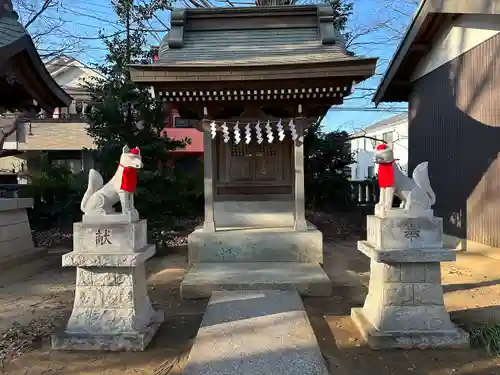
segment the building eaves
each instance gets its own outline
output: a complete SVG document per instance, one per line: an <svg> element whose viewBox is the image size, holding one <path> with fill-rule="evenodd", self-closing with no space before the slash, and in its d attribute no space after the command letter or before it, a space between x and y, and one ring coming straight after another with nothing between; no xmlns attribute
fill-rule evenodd
<svg viewBox="0 0 500 375"><path fill-rule="evenodd" d="M37 91L39 96L33 98L48 110L58 106L64 107L70 104L72 99L53 79L48 72L40 58L31 38L23 26L19 22L17 13L13 10L11 2L7 1L3 8L0 11L0 67L6 66L13 57L22 56L28 67L28 75L32 75L30 79L23 83L27 90L35 93L29 85L34 84L33 77L42 85L35 85L41 87L41 91ZM18 79L25 77L17 77Z"/></svg>
<svg viewBox="0 0 500 375"><path fill-rule="evenodd" d="M377 105L382 102L406 102L411 85L410 77L420 61L430 52L434 39L438 37L437 29L447 22L451 22L454 17L464 14L500 14L500 0L422 0L417 9L414 16L387 69L376 91L372 100ZM411 59L406 58L412 52ZM425 33L425 38L421 35ZM409 65L404 68L405 64Z"/></svg>
<svg viewBox="0 0 500 375"><path fill-rule="evenodd" d="M394 126L404 122L408 120L408 112L399 114L379 121L359 131L354 132L350 134L350 137L354 137L369 133L371 133L382 130L386 128Z"/></svg>

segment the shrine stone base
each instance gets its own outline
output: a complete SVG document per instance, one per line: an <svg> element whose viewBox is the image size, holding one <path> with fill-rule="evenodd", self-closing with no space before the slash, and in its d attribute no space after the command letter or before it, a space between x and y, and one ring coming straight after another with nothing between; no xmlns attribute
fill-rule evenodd
<svg viewBox="0 0 500 375"><path fill-rule="evenodd" d="M189 260L190 268L181 284L181 296L185 299L197 299L208 298L216 291L273 290L293 290L304 296L330 296L332 289L331 281L320 265L323 261L323 235L314 225L309 223L306 231L295 231L293 227L238 228L232 227L217 227L214 233L199 227L188 236Z"/></svg>
<svg viewBox="0 0 500 375"><path fill-rule="evenodd" d="M72 313L65 328L52 336L52 349L64 350L144 351L164 320L163 312L153 311L147 292L145 261L155 254L155 246L146 244L146 220L133 223L114 223L110 224L82 223L75 223L75 250L63 256L63 266L77 266L75 298Z"/></svg>
<svg viewBox="0 0 500 375"><path fill-rule="evenodd" d="M404 349L417 348L456 348L469 347L469 335L452 323L444 305L440 266L440 261L454 261L456 256L454 251L446 249L413 249L391 250L379 249L367 241L361 241L357 244L359 250L371 258L369 291L363 307L351 309L351 317L370 347L374 349L400 348Z"/></svg>
<svg viewBox="0 0 500 375"><path fill-rule="evenodd" d="M290 262L323 263L323 235L313 224L309 223L307 230L302 232L295 231L293 227L240 228L228 227L217 227L216 232L209 232L200 227L194 230L188 237L189 261L190 265L201 262Z"/></svg>

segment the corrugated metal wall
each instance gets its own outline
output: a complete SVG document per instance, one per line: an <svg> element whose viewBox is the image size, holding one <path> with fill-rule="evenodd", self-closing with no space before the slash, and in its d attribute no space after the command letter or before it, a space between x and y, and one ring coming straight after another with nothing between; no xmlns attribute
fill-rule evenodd
<svg viewBox="0 0 500 375"><path fill-rule="evenodd" d="M497 35L445 65L416 81L410 101L409 112L410 123L409 130L410 151L409 156L409 167L411 171L421 161L428 160L431 182L437 197L434 214L443 218L445 233L500 248L500 162L498 158L500 150L500 35Z"/></svg>

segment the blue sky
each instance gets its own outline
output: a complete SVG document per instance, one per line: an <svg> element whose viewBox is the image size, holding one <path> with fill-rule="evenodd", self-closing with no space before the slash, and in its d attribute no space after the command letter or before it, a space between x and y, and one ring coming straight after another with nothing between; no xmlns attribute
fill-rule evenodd
<svg viewBox="0 0 500 375"><path fill-rule="evenodd" d="M416 7L416 0L403 0L396 2L389 0L352 0L354 4L354 14L349 23L349 29L357 35L362 34L355 39L352 49L357 55L380 58L376 76L359 85L354 94L347 100L340 110L335 108L330 110L324 121L327 131L340 128L350 132L360 129L382 119L398 114L407 109L406 103L394 103L375 110L371 99L372 93L368 90L376 88L385 69L399 42L399 33L405 30ZM52 22L64 22L61 32L45 41L45 46L52 42L55 46L66 36L71 35L83 38L81 43L84 48L83 52L74 57L85 63L102 62L105 54L104 44L97 38L99 30L106 34L110 34L122 29L117 23L110 1L90 0L62 0L59 7L45 12L43 18L33 25L34 28L46 27ZM166 33L162 31L148 33L148 41L155 46ZM155 30L164 30L162 23L155 19L151 23L151 28ZM164 23L169 25L169 16L168 12L156 15ZM28 15L19 8L20 17L25 19ZM236 3L244 1L249 2L249 0L235 0Z"/></svg>

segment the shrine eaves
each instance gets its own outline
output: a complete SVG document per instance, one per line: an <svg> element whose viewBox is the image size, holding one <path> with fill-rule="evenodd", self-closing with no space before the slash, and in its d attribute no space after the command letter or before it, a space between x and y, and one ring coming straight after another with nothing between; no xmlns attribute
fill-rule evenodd
<svg viewBox="0 0 500 375"><path fill-rule="evenodd" d="M160 45L158 60L150 64L138 64L130 66L133 81L143 85L153 87L156 95L177 108L182 118L202 119L208 117L214 119L233 118L247 112L249 107L257 107L267 115L277 118L307 117L322 116L333 105L342 104L344 98L352 93L352 86L374 75L377 59L357 57L346 50L344 38L334 27L333 9L328 5L303 6L179 9L172 12L171 29Z"/></svg>

